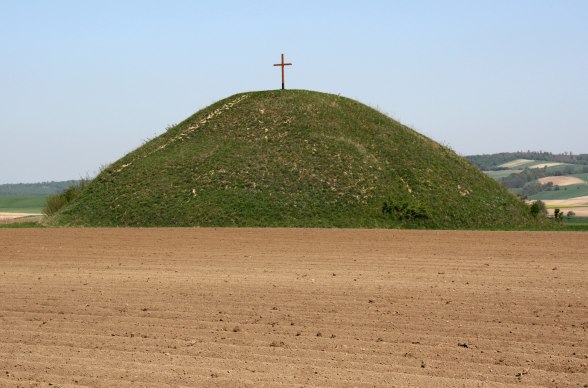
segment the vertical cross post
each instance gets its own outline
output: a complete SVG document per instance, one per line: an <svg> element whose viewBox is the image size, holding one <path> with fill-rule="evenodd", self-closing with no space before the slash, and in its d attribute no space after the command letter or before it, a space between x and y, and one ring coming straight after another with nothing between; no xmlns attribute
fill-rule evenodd
<svg viewBox="0 0 588 388"><path fill-rule="evenodd" d="M284 67L292 65L292 63L285 63L284 60L284 55L282 52L281 57L281 63L277 64L274 64L274 66L281 66L282 80L282 90L286 89L285 88L285 74Z"/></svg>

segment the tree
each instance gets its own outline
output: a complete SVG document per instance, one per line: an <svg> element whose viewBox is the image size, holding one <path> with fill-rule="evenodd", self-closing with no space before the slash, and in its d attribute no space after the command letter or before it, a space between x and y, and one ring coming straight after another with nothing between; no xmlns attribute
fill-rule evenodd
<svg viewBox="0 0 588 388"><path fill-rule="evenodd" d="M539 200L533 202L530 207L530 211L533 217L537 217L539 215L545 216L547 213L546 207L544 202Z"/></svg>
<svg viewBox="0 0 588 388"><path fill-rule="evenodd" d="M563 218L564 214L565 213L558 208L557 208L555 209L554 210L554 220L560 223L562 223Z"/></svg>

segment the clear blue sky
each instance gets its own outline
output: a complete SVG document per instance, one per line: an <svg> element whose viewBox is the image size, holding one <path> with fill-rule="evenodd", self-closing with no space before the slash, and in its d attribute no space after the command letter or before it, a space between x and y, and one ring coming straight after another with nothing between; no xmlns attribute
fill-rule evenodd
<svg viewBox="0 0 588 388"><path fill-rule="evenodd" d="M435 140L449 146L462 155L522 150L588 153L588 0L390 1L228 1L0 0L0 183L74 179L95 174L102 165L112 162L206 105L237 92L280 88L280 69L273 67L283 51L294 66L287 68L286 87L339 93L377 108Z"/></svg>

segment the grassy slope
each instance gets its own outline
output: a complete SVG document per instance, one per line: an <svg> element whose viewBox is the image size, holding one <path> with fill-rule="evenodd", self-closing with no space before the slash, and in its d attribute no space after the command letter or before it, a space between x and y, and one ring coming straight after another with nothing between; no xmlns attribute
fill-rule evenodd
<svg viewBox="0 0 588 388"><path fill-rule="evenodd" d="M564 218L564 224L567 225L578 225L585 226L588 230L588 217L580 217L574 216L576 217L568 218Z"/></svg>
<svg viewBox="0 0 588 388"><path fill-rule="evenodd" d="M542 164L549 165L547 164L553 163L548 161L542 160L528 160L530 161L513 167L512 166L511 170L522 170L525 168L542 168ZM571 164L564 163L560 164L561 165L547 167L548 171L550 169L556 169L559 167L563 167L568 166ZM536 166L538 167L533 167Z"/></svg>
<svg viewBox="0 0 588 388"><path fill-rule="evenodd" d="M523 171L524 170L499 170L497 171L484 171L484 173L488 175L490 177L496 180L498 180L514 173L519 173Z"/></svg>
<svg viewBox="0 0 588 388"><path fill-rule="evenodd" d="M499 180L510 175L522 172L524 170L517 167L516 169L501 170L493 171L484 171L484 173L496 180ZM570 166L578 170L579 170L584 166L577 166L566 164L562 164L562 165L547 167L546 170L549 173L555 173L562 170L565 166ZM524 166L532 165L538 163L538 161L532 161ZM574 176L577 174L573 174Z"/></svg>
<svg viewBox="0 0 588 388"><path fill-rule="evenodd" d="M514 167L513 169L521 169L521 170L527 167L530 167L542 161L536 160L529 160L531 161L521 164L520 164Z"/></svg>
<svg viewBox="0 0 588 388"><path fill-rule="evenodd" d="M306 91L271 91L247 93L230 97L204 109L118 161L100 174L54 222L62 224L85 225L173 226L186 225L217 226L371 227L500 228L533 224L526 207L498 184L448 149L360 103L338 96ZM403 221L381 214L382 204L390 199L393 204L409 203L426 208L430 215L427 221Z"/></svg>
<svg viewBox="0 0 588 388"><path fill-rule="evenodd" d="M588 195L588 185L584 184L580 185L561 186L560 190L545 191L529 197L529 199L536 200L546 200L569 199Z"/></svg>
<svg viewBox="0 0 588 388"><path fill-rule="evenodd" d="M579 184L577 185L562 186L559 190L545 191L529 197L529 199L536 200L546 200L569 199L588 195L588 184ZM578 174L569 175L572 176L577 177L586 181L588 181L588 173L580 173Z"/></svg>
<svg viewBox="0 0 588 388"><path fill-rule="evenodd" d="M0 223L0 229L19 229L24 228L22 229L35 228L42 228L45 226L41 223L37 222L21 222L19 223L10 223L4 224Z"/></svg>
<svg viewBox="0 0 588 388"><path fill-rule="evenodd" d="M570 218L565 217L563 221L563 225L562 230L567 231L588 231L588 217L576 217L578 216Z"/></svg>
<svg viewBox="0 0 588 388"><path fill-rule="evenodd" d="M44 207L46 203L46 196L0 196L0 212L25 213L42 213Z"/></svg>

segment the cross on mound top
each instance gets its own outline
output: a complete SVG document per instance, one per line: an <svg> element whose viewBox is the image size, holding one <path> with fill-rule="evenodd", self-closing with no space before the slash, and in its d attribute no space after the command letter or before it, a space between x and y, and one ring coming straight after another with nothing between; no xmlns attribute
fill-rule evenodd
<svg viewBox="0 0 588 388"><path fill-rule="evenodd" d="M276 66L281 66L282 80L282 90L286 89L285 88L285 74L284 70L285 66L290 66L293 64L291 63L285 63L284 60L284 55L282 52L281 57L281 63L275 64L273 65Z"/></svg>

